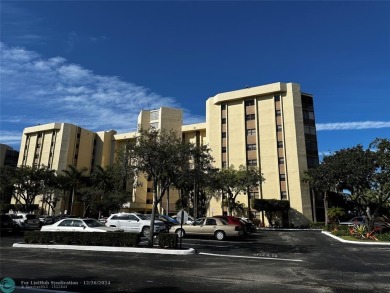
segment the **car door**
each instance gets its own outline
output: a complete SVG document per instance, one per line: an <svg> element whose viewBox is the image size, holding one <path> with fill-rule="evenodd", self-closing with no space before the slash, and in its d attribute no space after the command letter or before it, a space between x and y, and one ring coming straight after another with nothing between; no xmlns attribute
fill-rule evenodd
<svg viewBox="0 0 390 293"><path fill-rule="evenodd" d="M128 216L128 226L130 227L130 231L136 233L140 232L141 225L142 225L141 221L142 222L137 216L131 214L129 215Z"/></svg>
<svg viewBox="0 0 390 293"><path fill-rule="evenodd" d="M73 220L72 225L72 231L75 232L86 232L87 227L88 228L82 220Z"/></svg>
<svg viewBox="0 0 390 293"><path fill-rule="evenodd" d="M206 218L199 218L194 221L192 225L190 225L183 227L186 233L189 234L202 234L202 230L204 225L205 219Z"/></svg>
<svg viewBox="0 0 390 293"><path fill-rule="evenodd" d="M216 230L217 223L216 219L208 218L207 218L204 223L204 224L201 228L201 234L204 235L213 235L215 230Z"/></svg>
<svg viewBox="0 0 390 293"><path fill-rule="evenodd" d="M71 219L66 219L64 220L56 226L54 228L55 231L68 232L74 231L73 230L73 220Z"/></svg>

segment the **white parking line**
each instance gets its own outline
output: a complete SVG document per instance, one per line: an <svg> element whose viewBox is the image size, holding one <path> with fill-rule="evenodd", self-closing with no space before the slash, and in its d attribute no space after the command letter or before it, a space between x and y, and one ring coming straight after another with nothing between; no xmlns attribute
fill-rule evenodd
<svg viewBox="0 0 390 293"><path fill-rule="evenodd" d="M209 253L205 253L199 252L198 254L213 256L224 257L236 258L240 258L264 260L264 259L269 260L287 261L294 262L303 262L303 260L299 259L286 259L282 258L264 257L255 257L247 256L231 255L217 254Z"/></svg>

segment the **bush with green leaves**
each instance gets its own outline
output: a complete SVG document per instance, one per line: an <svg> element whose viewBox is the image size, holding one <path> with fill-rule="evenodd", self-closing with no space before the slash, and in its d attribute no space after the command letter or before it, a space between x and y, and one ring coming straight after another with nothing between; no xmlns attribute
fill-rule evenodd
<svg viewBox="0 0 390 293"><path fill-rule="evenodd" d="M168 247L169 248L177 248L178 246L178 236L179 235L175 234L162 233L158 235L158 237L159 247L162 248Z"/></svg>
<svg viewBox="0 0 390 293"><path fill-rule="evenodd" d="M26 231L24 235L24 242L33 244L35 243L46 244L50 243L61 244L75 244L93 246L109 246L132 247L138 246L140 239L140 234L130 233L106 232L107 233L95 232L52 232L30 231Z"/></svg>

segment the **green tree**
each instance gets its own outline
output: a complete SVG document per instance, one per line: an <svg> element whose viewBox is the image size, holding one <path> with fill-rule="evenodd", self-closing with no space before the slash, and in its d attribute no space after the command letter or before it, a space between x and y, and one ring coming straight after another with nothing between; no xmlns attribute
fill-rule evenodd
<svg viewBox="0 0 390 293"><path fill-rule="evenodd" d="M154 222L157 207L172 184L176 181L183 169L187 169L191 158L191 144L185 143L173 131L167 132L163 130L159 131L154 129L148 130L141 130L137 139L137 143L128 145L128 150L131 151L132 166L134 166L139 174L144 174L148 177L151 177L153 182L153 209L152 207L150 234L148 241L149 246L153 246Z"/></svg>
<svg viewBox="0 0 390 293"><path fill-rule="evenodd" d="M238 170L235 169L233 165L228 168L220 170L221 171L215 173L213 177L211 188L219 194L219 196L225 196L222 201L222 204L226 206L228 210L228 214L231 216L234 210L242 212L242 204L237 204L236 200L239 194L249 192L250 189L259 187L264 180L264 179L260 171L256 168L252 167L248 168L244 165L240 165Z"/></svg>
<svg viewBox="0 0 390 293"><path fill-rule="evenodd" d="M14 167L8 166L4 166L0 168L0 203L1 209L0 207L0 212L7 212L10 208L10 203L12 198L15 191L15 187L14 185L16 168Z"/></svg>
<svg viewBox="0 0 390 293"><path fill-rule="evenodd" d="M83 183L85 179L85 175L84 175L87 170L87 168L83 168L79 170L75 166L71 165L68 165L68 169L62 170L62 173L64 177L63 187L67 189L69 191L70 195L69 201L68 204L68 211L71 216L73 213L73 209L74 201L77 190L78 187Z"/></svg>
<svg viewBox="0 0 390 293"><path fill-rule="evenodd" d="M14 195L17 204L22 204L27 212L32 212L35 200L37 196L43 193L45 184L45 181L48 177L48 173L53 172L44 167L38 167L22 166L15 169L13 180L15 191Z"/></svg>

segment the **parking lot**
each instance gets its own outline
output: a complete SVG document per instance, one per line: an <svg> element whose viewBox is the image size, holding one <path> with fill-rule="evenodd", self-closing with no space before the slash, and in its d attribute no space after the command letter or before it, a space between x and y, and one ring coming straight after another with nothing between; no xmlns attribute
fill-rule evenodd
<svg viewBox="0 0 390 293"><path fill-rule="evenodd" d="M183 240L183 248L194 248L197 253L184 256L157 254L36 249L12 247L12 243L22 241L22 236L1 236L1 277L11 277L19 287L23 284L28 287L36 281L35 289L40 283L40 290L54 289L58 291L89 292L218 292L292 292L360 292L390 292L390 246L366 246L342 243L317 231L260 231L241 240L218 241L208 238L188 238ZM28 292L17 287L17 292Z"/></svg>

